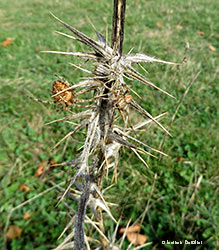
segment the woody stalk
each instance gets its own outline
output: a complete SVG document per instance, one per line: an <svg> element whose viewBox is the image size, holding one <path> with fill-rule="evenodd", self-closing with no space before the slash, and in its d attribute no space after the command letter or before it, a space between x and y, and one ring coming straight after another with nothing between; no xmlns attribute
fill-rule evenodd
<svg viewBox="0 0 219 250"><path fill-rule="evenodd" d="M93 63L93 72L79 66L73 65L88 74L87 79L73 85L57 94L57 95L70 90L76 93L82 93L91 92L93 96L89 107L85 106L83 111L55 121L64 121L75 120L79 122L69 134L71 136L80 129L87 128L86 136L83 148L79 156L71 161L60 164L75 168L75 172L68 186L65 190L59 202L63 200L66 195L70 196L75 184L80 192L80 196L78 199L78 209L74 224L74 250L84 249L88 242L84 232L84 224L86 216L86 207L89 206L94 213L97 221L97 228L103 249L112 249L112 243L107 238L104 233L103 209L114 219L102 194L104 179L108 173L109 169L115 169L118 162L118 152L121 146L132 149L140 158L139 153L145 153L153 156L152 152L166 155L158 150L153 148L130 135L134 131L135 135L139 129L149 122L153 122L168 134L170 134L157 119L159 116L155 118L134 100L140 97L130 86L129 80L136 80L143 84L153 88L173 98L172 95L158 87L133 68L134 64L153 62L168 64L175 64L175 63L163 61L140 53L132 54L131 52L127 54L123 54L123 44L126 0L114 0L113 16L112 39L111 46L102 34L95 30L98 40L96 41L64 22L52 14L56 20L57 20L73 33L73 36L61 32L57 32L60 34L84 44L88 47L89 51L83 52L43 51L49 53L68 55L79 57ZM132 125L129 118L130 109L134 110L147 119L146 121L140 124ZM114 163L108 160L113 157Z"/></svg>

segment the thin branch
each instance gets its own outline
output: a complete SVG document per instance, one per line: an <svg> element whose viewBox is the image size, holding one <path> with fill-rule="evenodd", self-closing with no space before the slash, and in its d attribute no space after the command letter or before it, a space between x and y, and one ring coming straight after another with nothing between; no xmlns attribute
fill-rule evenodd
<svg viewBox="0 0 219 250"><path fill-rule="evenodd" d="M185 91L180 100L172 117L169 125L167 131L168 129L168 133L169 132L172 125L175 119L177 113L183 101L186 96L192 85L195 81L201 72L201 69L193 78L190 82L188 86ZM160 145L160 149L162 152L163 148L166 138L166 134L165 134L162 141ZM162 157L161 155L159 161L161 161Z"/></svg>

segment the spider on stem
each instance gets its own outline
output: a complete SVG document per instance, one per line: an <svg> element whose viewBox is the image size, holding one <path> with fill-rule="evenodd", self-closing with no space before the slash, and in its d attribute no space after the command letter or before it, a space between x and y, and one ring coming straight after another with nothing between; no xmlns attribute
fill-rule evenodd
<svg viewBox="0 0 219 250"><path fill-rule="evenodd" d="M91 102L95 99L80 99L76 97L87 92L93 89L93 87L92 86L81 90L77 92L74 91L74 86L70 86L70 88L68 84L65 80L62 79L62 81L60 80L55 80L52 86L52 97L55 99L52 102L38 99L30 97L29 98L33 99L36 101L47 104L53 104L59 103L63 104L63 109L65 109L70 106L74 106L79 107L86 108L91 106L91 104L87 105L82 105L77 103L84 103Z"/></svg>

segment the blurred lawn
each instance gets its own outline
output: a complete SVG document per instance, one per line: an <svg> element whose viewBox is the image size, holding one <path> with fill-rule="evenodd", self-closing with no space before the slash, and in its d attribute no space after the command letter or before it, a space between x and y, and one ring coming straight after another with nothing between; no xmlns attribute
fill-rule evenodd
<svg viewBox="0 0 219 250"><path fill-rule="evenodd" d="M178 62L182 60L186 41L190 44L187 63L179 68L148 63L145 67L149 73L146 77L175 96L178 100L173 100L134 81L134 89L145 97L141 104L155 116L168 110L169 115L161 121L167 127L177 104L189 83L196 73L201 69L201 73L182 104L171 131L173 138L167 138L164 150L170 157L163 158L161 162L145 157L151 169L146 169L131 151L123 150L118 168L118 183L106 193L107 200L120 205L112 211L117 220L122 213L121 225L125 226L129 218L134 222L143 212L149 199L150 203L143 226L142 233L148 236L148 241L153 241L153 249L182 249L175 246L160 244L164 240L198 240L204 243L200 246L185 246L183 249L216 249L218 230L217 224L219 208L217 204L218 196L218 156L216 148L218 141L217 121L217 106L218 88L217 84L219 39L218 34L218 14L219 8L216 0L188 0L182 1L161 0L153 1L135 0L127 2L124 48L126 54L132 47L134 52L140 52L168 61ZM32 1L22 0L11 1L1 0L0 7L0 74L1 78L0 93L0 176L1 180L0 201L0 230L3 232L9 213L11 209L49 188L64 181L67 176L67 168L55 168L43 178L35 177L34 174L43 161L54 160L59 162L73 159L81 146L77 141L83 141L83 133L63 144L53 151L49 149L71 129L71 124L56 123L50 126L43 126L47 122L67 115L64 111L57 112L54 107L35 102L25 96L30 95L43 100L50 100L52 84L56 73L66 78L70 82L77 82L85 74L73 69L68 62L79 63L76 59L68 56L41 54L41 50L86 51L85 47L78 43L54 33L55 30L68 32L49 15L49 10L66 22L95 39L95 34L87 20L87 15L99 31L105 34L107 24L110 35L112 14L112 1L89 0L79 1L38 0ZM29 203L15 210L11 215L8 225L16 225L23 230L20 237L7 242L8 249L50 249L58 245L57 239L69 220L68 212L62 203L55 209L59 190L54 189ZM139 136L144 142L158 148L164 134L156 126L150 126ZM195 198L191 199L200 176L203 177L197 191ZM110 233L113 229L113 223L106 218L106 226ZM19 190L19 184L25 184L31 189L27 192ZM6 47L2 43L8 38L13 38L12 43ZM158 174L153 192L151 193L155 172ZM23 219L26 213L30 214L30 219ZM139 116L133 115L133 119L138 120ZM3 236L0 242L3 250Z"/></svg>

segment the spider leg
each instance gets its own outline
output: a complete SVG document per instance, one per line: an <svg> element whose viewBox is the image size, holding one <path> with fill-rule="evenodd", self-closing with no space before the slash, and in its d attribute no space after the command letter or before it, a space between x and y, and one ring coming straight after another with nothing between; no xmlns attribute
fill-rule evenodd
<svg viewBox="0 0 219 250"><path fill-rule="evenodd" d="M85 93L95 89L99 87L99 85L92 85L94 86L90 86L86 88L74 93L75 96L77 96Z"/></svg>
<svg viewBox="0 0 219 250"><path fill-rule="evenodd" d="M83 108L88 108L92 106L92 104L86 105L82 105L74 103L73 106ZM87 100L83 100L86 101L87 103Z"/></svg>
<svg viewBox="0 0 219 250"><path fill-rule="evenodd" d="M135 134L137 136L136 132L131 122L130 115L129 117L129 112L126 108L124 111L126 112L128 119L128 123L130 127Z"/></svg>
<svg viewBox="0 0 219 250"><path fill-rule="evenodd" d="M69 106L67 102L60 102L58 103L63 104L58 108L56 110L57 112L63 110L71 112L70 111L68 108Z"/></svg>
<svg viewBox="0 0 219 250"><path fill-rule="evenodd" d="M66 84L69 85L69 83L64 77L60 76L59 75L55 73L54 76L55 76Z"/></svg>
<svg viewBox="0 0 219 250"><path fill-rule="evenodd" d="M76 102L79 103L87 103L91 102L95 100L94 98L90 99L77 99Z"/></svg>
<svg viewBox="0 0 219 250"><path fill-rule="evenodd" d="M122 117L125 127L126 129L127 127L127 123L124 115L125 111L124 109L118 108L119 111Z"/></svg>
<svg viewBox="0 0 219 250"><path fill-rule="evenodd" d="M35 101L46 104L54 105L56 102L53 101L53 102L42 100L32 97L28 96L27 97Z"/></svg>

